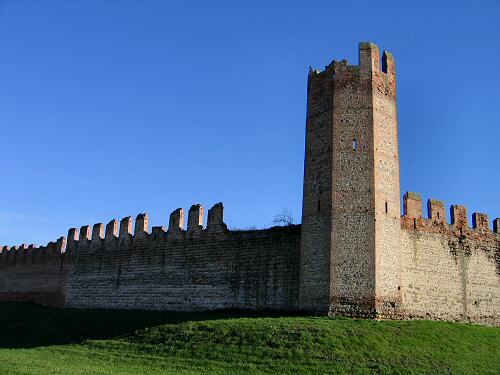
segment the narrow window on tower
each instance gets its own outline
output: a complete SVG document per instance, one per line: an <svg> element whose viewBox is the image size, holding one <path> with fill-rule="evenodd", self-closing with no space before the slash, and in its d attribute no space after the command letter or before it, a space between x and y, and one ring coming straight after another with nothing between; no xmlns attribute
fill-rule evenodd
<svg viewBox="0 0 500 375"><path fill-rule="evenodd" d="M387 215L388 211L388 204L386 200L385 205L385 212Z"/></svg>
<svg viewBox="0 0 500 375"><path fill-rule="evenodd" d="M357 148L357 143L355 139L354 138L352 142L353 150L356 150Z"/></svg>
<svg viewBox="0 0 500 375"><path fill-rule="evenodd" d="M437 214L437 219L440 219L440 215L438 211Z"/></svg>
<svg viewBox="0 0 500 375"><path fill-rule="evenodd" d="M317 202L317 207L318 213L320 211L321 205L321 203L319 199Z"/></svg>

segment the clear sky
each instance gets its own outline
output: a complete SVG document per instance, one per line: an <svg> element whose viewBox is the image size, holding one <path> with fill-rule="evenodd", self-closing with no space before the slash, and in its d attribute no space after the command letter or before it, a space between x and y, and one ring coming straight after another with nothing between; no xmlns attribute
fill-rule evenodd
<svg viewBox="0 0 500 375"><path fill-rule="evenodd" d="M167 225L171 210L201 202L207 209L220 200L225 204L225 220L231 228L267 227L283 208L288 208L299 223L301 214L307 74L310 65L321 69L335 59L357 64L357 42L371 41L394 54L397 70L401 189L419 192L425 202L429 197L444 200L446 205L465 204L470 216L474 211L487 213L491 219L500 216L500 1L226 1L20 1L0 1L0 119L2 147L0 201L0 244L45 243L67 233L67 229L148 211L151 225Z"/></svg>

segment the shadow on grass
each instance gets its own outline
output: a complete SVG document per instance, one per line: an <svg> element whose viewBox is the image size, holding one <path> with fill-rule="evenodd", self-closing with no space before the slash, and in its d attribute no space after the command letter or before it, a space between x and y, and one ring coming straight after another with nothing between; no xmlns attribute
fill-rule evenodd
<svg viewBox="0 0 500 375"><path fill-rule="evenodd" d="M262 312L227 310L204 312L170 312L126 310L91 310L55 308L27 303L0 303L0 348L31 348L41 346L72 344L77 344L89 339L111 339L131 335L137 330L164 324L172 324L193 321L236 318L241 317L271 317L292 316L283 312L271 311Z"/></svg>

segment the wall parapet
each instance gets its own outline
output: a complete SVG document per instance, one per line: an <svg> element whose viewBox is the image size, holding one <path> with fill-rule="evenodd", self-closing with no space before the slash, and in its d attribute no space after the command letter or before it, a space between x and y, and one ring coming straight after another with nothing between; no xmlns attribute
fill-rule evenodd
<svg viewBox="0 0 500 375"><path fill-rule="evenodd" d="M403 202L404 212L401 218L402 229L424 232L435 233L463 238L468 238L479 241L500 242L500 218L493 219L493 230L490 230L487 214L474 212L472 215L472 227L468 227L467 209L461 205L451 205L450 212L451 223L446 222L444 203L445 202L433 199L428 199L427 204L427 218L422 217L422 201L419 193L410 192L406 192L403 198Z"/></svg>
<svg viewBox="0 0 500 375"><path fill-rule="evenodd" d="M24 264L29 264L51 262L61 262L62 256L66 251L67 247L67 239L63 236L54 241L49 242L47 245L38 247L37 245L33 244L28 245L24 244L17 246L6 246L0 247L0 268L5 268L14 266L18 267Z"/></svg>
<svg viewBox="0 0 500 375"><path fill-rule="evenodd" d="M384 50L381 56L378 46L370 42L360 42L358 46L358 65L349 65L346 59L339 61L334 60L321 71L315 68L309 67L309 79L322 79L326 77L340 83L352 77L357 77L360 79L368 79L373 76L377 76L387 82L395 83L395 64L394 59L391 53ZM393 89L390 93L394 94Z"/></svg>
<svg viewBox="0 0 500 375"><path fill-rule="evenodd" d="M184 239L187 234L199 236L206 234L223 233L228 232L227 226L223 220L223 204L219 202L209 209L207 227L203 228L203 207L199 204L192 205L189 211L188 226L187 230L184 229L184 211L181 207L173 211L170 215L168 230L161 226L152 228L151 234L149 233L148 214L144 213L138 214L135 221L135 229L132 233L132 219L130 215L120 220L119 229L117 219L112 219L105 226L101 223L81 226L80 229L70 228L66 237L61 237L55 241L51 241L45 246L38 247L33 244L28 245L24 244L16 246L0 246L0 267L20 266L25 263L37 263L44 262L49 259L57 259L61 262L71 262L73 257L80 251L90 248L96 249L106 245L109 241L119 240L123 242L133 242L139 240L148 242L154 242L164 239Z"/></svg>

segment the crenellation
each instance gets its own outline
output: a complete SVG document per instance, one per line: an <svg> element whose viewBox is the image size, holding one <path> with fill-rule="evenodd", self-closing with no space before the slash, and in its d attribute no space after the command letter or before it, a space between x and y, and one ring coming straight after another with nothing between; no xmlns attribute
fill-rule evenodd
<svg viewBox="0 0 500 375"><path fill-rule="evenodd" d="M47 261L56 256L56 243L52 241L45 246L46 247L41 247L40 250L40 254L42 255L43 261Z"/></svg>
<svg viewBox="0 0 500 375"><path fill-rule="evenodd" d="M137 215L135 223L135 237L138 238L144 237L147 234L148 230L148 217L147 213L141 213Z"/></svg>
<svg viewBox="0 0 500 375"><path fill-rule="evenodd" d="M80 238L79 242L81 243L86 241L90 241L91 239L91 229L89 225L85 225L80 228Z"/></svg>
<svg viewBox="0 0 500 375"><path fill-rule="evenodd" d="M173 211L170 215L169 220L169 226L168 230L171 232L175 232L182 231L184 227L184 210L181 208L177 208L177 209Z"/></svg>
<svg viewBox="0 0 500 375"><path fill-rule="evenodd" d="M486 214L474 212L472 216L473 228L483 233L488 233L490 232L489 227L488 217Z"/></svg>
<svg viewBox="0 0 500 375"><path fill-rule="evenodd" d="M115 240L118 236L118 225L117 220L114 219L110 220L106 226L105 231L105 240L108 241Z"/></svg>
<svg viewBox="0 0 500 375"><path fill-rule="evenodd" d="M78 241L79 236L79 232L77 228L70 228L68 231L67 239L68 237L68 243L71 242Z"/></svg>
<svg viewBox="0 0 500 375"><path fill-rule="evenodd" d="M188 221L187 228L188 232L194 232L201 231L203 228L203 207L199 204L195 204L190 207L190 208L188 212Z"/></svg>
<svg viewBox="0 0 500 375"><path fill-rule="evenodd" d="M104 239L104 227L103 223L97 223L93 225L92 234L92 242L98 242Z"/></svg>
<svg viewBox="0 0 500 375"><path fill-rule="evenodd" d="M358 57L359 65L349 65L347 60L343 59L340 61L333 60L329 65L326 65L322 71L309 67L309 78L324 78L325 75L332 74L336 77L349 75L353 76L357 76L361 70L360 78L367 79L372 72L381 72L393 77L395 76L395 64L393 56L390 52L384 50L381 58L378 46L370 42L360 42L358 46Z"/></svg>
<svg viewBox="0 0 500 375"><path fill-rule="evenodd" d="M422 218L422 201L420 196L418 193L410 192L406 192L403 197L404 207L404 215L408 217L415 218Z"/></svg>
<svg viewBox="0 0 500 375"><path fill-rule="evenodd" d="M467 212L465 207L460 205L452 205L450 209L451 217L451 224L458 229L467 229L468 227Z"/></svg>
<svg viewBox="0 0 500 375"><path fill-rule="evenodd" d="M130 239L132 235L132 220L131 216L128 216L121 219L120 224L119 234L119 238L123 240L126 239Z"/></svg>
<svg viewBox="0 0 500 375"><path fill-rule="evenodd" d="M433 222L437 224L440 224L445 223L446 219L445 217L445 213L444 202L442 201L432 199L428 199L427 203L428 213L428 218Z"/></svg>
<svg viewBox="0 0 500 375"><path fill-rule="evenodd" d="M56 241L51 241L45 246L38 247L34 244L17 246L11 249L3 255L1 264L0 283L0 301L15 302L26 302L46 304L63 307L64 303L64 291L66 284L68 268L64 263L64 253L66 241L66 237L61 237ZM4 248L1 253L8 249Z"/></svg>
<svg viewBox="0 0 500 375"><path fill-rule="evenodd" d="M370 42L360 42L358 47L359 57L359 67L363 72L380 71L380 55L378 47L374 44Z"/></svg>
<svg viewBox="0 0 500 375"><path fill-rule="evenodd" d="M383 51L382 60L382 72L392 76L395 76L395 63L392 54L385 50Z"/></svg>
<svg viewBox="0 0 500 375"><path fill-rule="evenodd" d="M65 250L66 256L67 257L72 257L78 246L79 242L79 230L76 228L70 228L68 231L67 235L66 252Z"/></svg>
<svg viewBox="0 0 500 375"><path fill-rule="evenodd" d="M449 208L452 213L452 224L448 224L444 216L445 211L443 202L430 199L428 200L429 218L414 218L413 216L404 214L401 218L401 230L411 230L434 235L438 235L449 238L450 241L465 240L477 241L490 244L498 241L493 232L489 230L488 217L484 214L473 214L473 227L469 228L467 224L467 215L465 206L454 205Z"/></svg>
<svg viewBox="0 0 500 375"><path fill-rule="evenodd" d="M56 242L55 248L55 252L57 253L61 253L65 252L67 242L66 237L62 236L63 237L58 238Z"/></svg>
<svg viewBox="0 0 500 375"><path fill-rule="evenodd" d="M316 75L320 74L320 71L318 69L312 68L310 65L309 70L309 76Z"/></svg>
<svg viewBox="0 0 500 375"><path fill-rule="evenodd" d="M403 198L405 210L401 218L401 228L405 230L417 230L432 233L440 234L452 237L466 237L491 242L493 239L492 233L495 233L495 220L493 223L493 231L490 231L487 214L475 213L472 216L473 224L472 228L468 228L467 214L466 207L459 205L454 205L450 206L451 218L451 225L446 222L444 203L445 202L433 199L428 199L427 203L428 215L428 219L420 217L420 203L421 199L418 194L407 192Z"/></svg>
<svg viewBox="0 0 500 375"><path fill-rule="evenodd" d="M222 202L219 202L212 207L208 211L207 226L207 230L213 232L222 232L227 230L227 226L224 222L223 218L223 214L224 208Z"/></svg>

